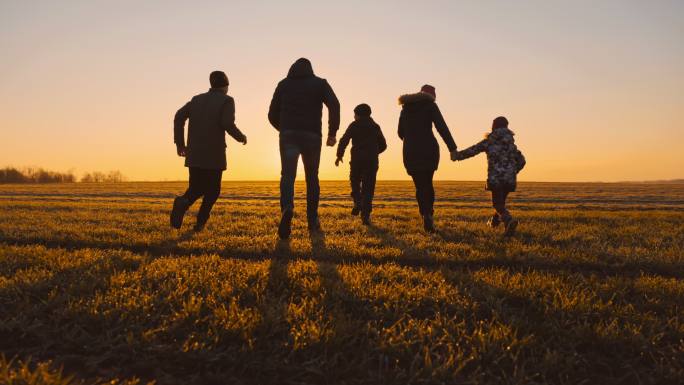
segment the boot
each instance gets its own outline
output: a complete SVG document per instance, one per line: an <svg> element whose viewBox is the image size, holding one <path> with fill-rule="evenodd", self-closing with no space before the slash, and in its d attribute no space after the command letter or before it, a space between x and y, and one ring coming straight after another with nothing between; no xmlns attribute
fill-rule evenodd
<svg viewBox="0 0 684 385"><path fill-rule="evenodd" d="M197 232L201 232L205 227L210 215L209 213L204 213L200 211L197 216L197 220L195 226L193 227L193 231Z"/></svg>
<svg viewBox="0 0 684 385"><path fill-rule="evenodd" d="M494 228L498 227L501 223L501 222L500 218L498 214L494 214L487 222L487 225L492 228Z"/></svg>
<svg viewBox="0 0 684 385"><path fill-rule="evenodd" d="M509 237L514 235L518 224L518 221L512 218L511 218L507 221L505 221L505 229L504 236L505 236Z"/></svg>
<svg viewBox="0 0 684 385"><path fill-rule="evenodd" d="M367 226L371 226L372 224L370 218L370 213L362 213L361 217L363 225Z"/></svg>
<svg viewBox="0 0 684 385"><path fill-rule="evenodd" d="M319 220L316 216L316 218L308 218L308 228L310 233L318 233L322 232L322 231Z"/></svg>
<svg viewBox="0 0 684 385"><path fill-rule="evenodd" d="M286 209L282 214L280 222L278 229L278 234L280 239L288 239L291 233L291 224L293 215L293 211L290 209Z"/></svg>
<svg viewBox="0 0 684 385"><path fill-rule="evenodd" d="M170 223L173 228L177 229L181 228L184 216L190 206L188 199L183 196L179 196L174 199L173 206L170 215Z"/></svg>
<svg viewBox="0 0 684 385"><path fill-rule="evenodd" d="M354 216L355 216L359 215L360 211L361 211L359 207L360 206L355 205L354 206L351 211L351 215Z"/></svg>
<svg viewBox="0 0 684 385"><path fill-rule="evenodd" d="M424 229L427 233L431 233L432 234L437 232L434 226L433 216L429 214L425 214L427 215L423 215L423 221Z"/></svg>

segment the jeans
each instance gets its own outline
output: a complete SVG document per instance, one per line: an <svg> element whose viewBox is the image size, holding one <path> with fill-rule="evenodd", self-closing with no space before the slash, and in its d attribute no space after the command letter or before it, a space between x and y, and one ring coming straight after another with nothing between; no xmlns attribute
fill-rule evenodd
<svg viewBox="0 0 684 385"><path fill-rule="evenodd" d="M197 216L199 223L206 223L209 217L212 207L220 195L222 174L223 170L204 169L193 167L189 167L189 187L183 196L189 201L189 205L192 205L198 198L203 197L202 203Z"/></svg>
<svg viewBox="0 0 684 385"><path fill-rule="evenodd" d="M434 171L423 171L419 172L415 172L411 175L416 189L416 197L419 207L420 214L424 216L427 215L433 215L433 209L435 198L435 194L433 184L433 179Z"/></svg>
<svg viewBox="0 0 684 385"><path fill-rule="evenodd" d="M354 206L360 209L363 215L370 215L372 208L372 203L376 182L376 178L378 167L378 158L367 160L352 160L350 164L350 173L351 195L354 202Z"/></svg>
<svg viewBox="0 0 684 385"><path fill-rule="evenodd" d="M512 218L509 212L506 207L506 201L509 191L504 189L496 189L491 191L492 197L492 203L495 210L494 218L498 217L503 223L508 223Z"/></svg>
<svg viewBox="0 0 684 385"><path fill-rule="evenodd" d="M314 222L318 219L318 210L320 191L318 175L320 160L322 141L322 137L313 133L293 131L282 131L279 142L281 161L280 200L281 212L288 210L294 210L294 185L296 177L299 156L301 155L304 166L306 185L307 211L307 218L310 224Z"/></svg>

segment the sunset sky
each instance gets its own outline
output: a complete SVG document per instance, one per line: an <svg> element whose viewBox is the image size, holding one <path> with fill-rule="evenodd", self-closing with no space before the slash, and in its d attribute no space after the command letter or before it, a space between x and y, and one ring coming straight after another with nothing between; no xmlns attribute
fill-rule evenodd
<svg viewBox="0 0 684 385"><path fill-rule="evenodd" d="M0 5L0 110L2 116L0 166L40 166L55 170L77 172L119 170L131 180L184 180L188 174L173 145L172 121L175 111L194 95L208 90L208 73L217 69L226 71L231 81L229 93L236 99L237 124L249 138L247 147L228 139L228 170L223 180L278 179L280 170L277 133L268 123L266 114L273 90L296 58L309 57L318 76L328 79L341 101L342 125L338 139L353 117L352 107L366 101L388 139L389 150L380 158L379 179L407 179L401 160L401 143L396 134L399 111L397 97L429 83L436 87L438 103L460 149L477 142L497 115L506 115L529 164L519 179L531 181L610 181L684 178L684 40L684 1L672 1L246 1L197 2L185 1L35 1L1 0ZM483 180L487 174L485 156L458 163L449 162L446 147L441 142L442 160L436 179ZM334 149L324 147L320 174L322 179L346 179L349 164L334 167Z"/></svg>

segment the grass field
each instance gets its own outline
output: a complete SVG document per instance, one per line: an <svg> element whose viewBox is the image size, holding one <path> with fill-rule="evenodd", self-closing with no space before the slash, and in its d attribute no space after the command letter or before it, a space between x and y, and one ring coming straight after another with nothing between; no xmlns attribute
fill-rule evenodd
<svg viewBox="0 0 684 385"><path fill-rule="evenodd" d="M290 243L277 242L275 231L279 215L276 183L226 183L206 231L195 235L188 231L195 220L189 216L181 232L168 229L168 212L173 196L184 189L183 183L68 184L64 185L0 185L0 354L0 384L156 383L161 384L625 384L684 384L684 184L564 184L522 183L512 198L512 211L522 221L517 236L508 240L484 226L491 209L481 183L442 182L437 185L436 223L440 231L436 236L422 233L411 184L403 182L380 182L377 192L373 227L367 228L349 214L351 206L346 182L322 182L321 222L325 235L310 237L306 229L302 185L298 185L297 213Z"/></svg>

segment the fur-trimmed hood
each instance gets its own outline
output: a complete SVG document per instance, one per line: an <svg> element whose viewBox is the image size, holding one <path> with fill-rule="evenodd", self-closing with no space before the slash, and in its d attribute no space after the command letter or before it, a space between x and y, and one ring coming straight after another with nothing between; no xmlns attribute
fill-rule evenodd
<svg viewBox="0 0 684 385"><path fill-rule="evenodd" d="M515 135L513 131L506 127L499 127L494 129L490 132L485 133L485 139L490 138L495 139L510 135L511 137Z"/></svg>
<svg viewBox="0 0 684 385"><path fill-rule="evenodd" d="M417 92L419 93L407 94L401 95L398 99L398 104L402 105L420 102L425 101L429 101L434 102L435 98L434 96L424 92Z"/></svg>

